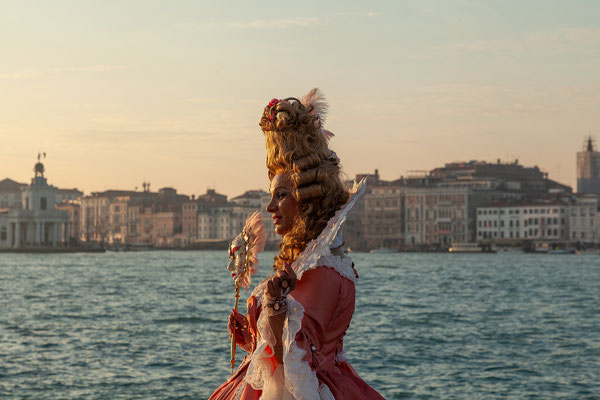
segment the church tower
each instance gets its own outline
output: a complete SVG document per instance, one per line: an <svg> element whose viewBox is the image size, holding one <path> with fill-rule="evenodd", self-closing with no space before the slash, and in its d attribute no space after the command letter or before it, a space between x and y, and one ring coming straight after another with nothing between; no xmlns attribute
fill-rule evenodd
<svg viewBox="0 0 600 400"><path fill-rule="evenodd" d="M22 191L22 209L27 210L34 211L38 213L53 210L55 210L56 196L56 188L48 184L47 180L44 176L45 168L43 164L40 160L42 154L38 154L38 161L34 167L34 176L31 180L31 185L26 188Z"/></svg>
<svg viewBox="0 0 600 400"><path fill-rule="evenodd" d="M583 151L577 153L577 192L582 194L595 193L600 193L600 152L596 151L593 138L590 135L586 140Z"/></svg>

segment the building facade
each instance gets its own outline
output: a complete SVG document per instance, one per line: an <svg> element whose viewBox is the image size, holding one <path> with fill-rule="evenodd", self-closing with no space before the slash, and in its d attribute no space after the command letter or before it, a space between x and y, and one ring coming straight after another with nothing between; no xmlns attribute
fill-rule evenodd
<svg viewBox="0 0 600 400"><path fill-rule="evenodd" d="M151 244L156 241L165 242L159 238L165 235L155 236L161 232L159 227L164 219L162 215L157 217L157 214L165 212L173 212L173 234L180 234L182 226L181 222L182 204L190 200L188 196L178 194L174 188L163 188L156 192L142 191L144 192L111 190L103 192L95 192L80 199L81 204L79 237L82 242L97 242L118 245L123 245L131 243L142 243Z"/></svg>
<svg viewBox="0 0 600 400"><path fill-rule="evenodd" d="M22 190L26 188L27 184L17 182L7 178L0 182L0 209L11 208L21 208Z"/></svg>
<svg viewBox="0 0 600 400"><path fill-rule="evenodd" d="M471 190L467 188L409 187L405 189L405 238L408 246L423 245L436 245L447 247L454 243L471 242L472 232L469 221L469 201Z"/></svg>
<svg viewBox="0 0 600 400"><path fill-rule="evenodd" d="M525 240L535 240L553 242L564 242L568 240L569 232L569 205L559 201L551 202L496 203L477 208L477 237L478 241L512 244L518 244Z"/></svg>
<svg viewBox="0 0 600 400"><path fill-rule="evenodd" d="M364 209L362 210L366 224L362 233L362 239L367 249L398 249L402 247L404 243L404 188L397 184L388 183L374 186L365 194L363 199Z"/></svg>
<svg viewBox="0 0 600 400"><path fill-rule="evenodd" d="M569 241L575 243L594 244L598 244L600 240L599 231L599 220L598 207L599 195L591 194L574 196L571 200L569 215L569 230L568 235Z"/></svg>
<svg viewBox="0 0 600 400"><path fill-rule="evenodd" d="M74 245L78 243L80 222L79 223L80 215L80 204L75 200L69 200L56 204L56 209L66 212L68 215L68 227L64 231L63 239L69 243Z"/></svg>
<svg viewBox="0 0 600 400"><path fill-rule="evenodd" d="M45 170L43 163L39 162L34 167L35 175L30 185L22 188L20 206L16 208L7 208L0 210L0 248L15 248L54 247L68 244L69 232L69 217L68 212L56 209L56 196L57 188L48 184L44 174Z"/></svg>

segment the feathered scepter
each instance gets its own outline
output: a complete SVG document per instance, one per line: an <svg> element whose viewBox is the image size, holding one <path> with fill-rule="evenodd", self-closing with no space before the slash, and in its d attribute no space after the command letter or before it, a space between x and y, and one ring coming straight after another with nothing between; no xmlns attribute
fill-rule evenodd
<svg viewBox="0 0 600 400"><path fill-rule="evenodd" d="M228 250L230 261L227 268L230 271L235 284L235 305L234 309L237 313L238 307L239 295L241 286L248 291L251 280L251 276L258 271L259 261L256 255L264 249L266 242L266 234L261 217L260 212L256 211L248 218L242 231L231 243ZM236 342L235 335L235 320L234 318L231 339L231 361L232 375L234 370L235 362Z"/></svg>

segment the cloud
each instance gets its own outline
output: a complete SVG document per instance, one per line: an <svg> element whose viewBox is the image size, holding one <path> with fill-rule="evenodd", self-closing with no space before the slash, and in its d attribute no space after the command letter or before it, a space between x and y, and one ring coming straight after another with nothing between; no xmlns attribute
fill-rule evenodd
<svg viewBox="0 0 600 400"><path fill-rule="evenodd" d="M307 17L293 17L289 18L282 18L269 20L259 19L244 21L230 21L215 23L182 23L173 25L177 28L196 30L219 29L225 28L232 29L281 29L302 28L324 24L324 20L319 18Z"/></svg>
<svg viewBox="0 0 600 400"><path fill-rule="evenodd" d="M284 18L272 20L255 20L244 22L231 22L227 23L227 26L232 28L249 29L267 29L271 28L280 29L284 29L298 27L307 27L317 25L322 21L318 18L296 17L294 18Z"/></svg>
<svg viewBox="0 0 600 400"><path fill-rule="evenodd" d="M179 100L184 103L210 104L220 104L225 105L234 103L241 104L262 104L263 99L255 99L235 97L217 97L219 96L210 97L190 97Z"/></svg>
<svg viewBox="0 0 600 400"><path fill-rule="evenodd" d="M61 68L57 68L50 71L57 73L72 72L106 72L122 70L126 70L128 67L121 65L92 65L90 66L67 67Z"/></svg>
<svg viewBox="0 0 600 400"><path fill-rule="evenodd" d="M0 80L14 80L29 79L33 79L40 78L42 75L41 71L29 70L25 70L21 71L6 73L0 73Z"/></svg>
<svg viewBox="0 0 600 400"><path fill-rule="evenodd" d="M128 69L128 66L118 65L90 65L88 66L72 66L41 70L27 69L20 71L4 73L0 73L0 80L10 80L33 79L37 79L65 74L82 72L85 73L98 73L109 72Z"/></svg>
<svg viewBox="0 0 600 400"><path fill-rule="evenodd" d="M600 28L564 28L546 32L534 32L521 37L506 39L486 39L467 42L452 43L433 47L417 55L417 58L436 58L442 56L462 56L472 54L504 54L550 56L563 56L568 55L598 53L600 48Z"/></svg>
<svg viewBox="0 0 600 400"><path fill-rule="evenodd" d="M366 18L364 17L371 18L376 17L380 15L380 12L369 11L367 12L339 12L335 14L338 17L351 17Z"/></svg>

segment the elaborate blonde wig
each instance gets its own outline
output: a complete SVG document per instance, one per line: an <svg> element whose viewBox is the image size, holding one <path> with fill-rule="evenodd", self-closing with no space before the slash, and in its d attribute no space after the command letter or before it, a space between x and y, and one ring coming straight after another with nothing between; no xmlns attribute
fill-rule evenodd
<svg viewBox="0 0 600 400"><path fill-rule="evenodd" d="M266 139L268 175L271 181L276 174L289 173L294 186L293 194L300 206L300 211L294 222L293 226L283 237L280 246L280 252L275 258L274 269L284 268L285 263L291 264L308 243L319 235L338 209L347 202L349 195L340 178L341 171L338 158L328 147L328 140L333 134L323 129L324 120L327 106L320 91L315 88L300 100L291 97L281 100L274 99L264 108L260 123Z"/></svg>

